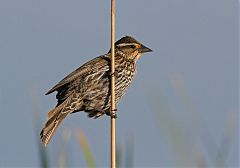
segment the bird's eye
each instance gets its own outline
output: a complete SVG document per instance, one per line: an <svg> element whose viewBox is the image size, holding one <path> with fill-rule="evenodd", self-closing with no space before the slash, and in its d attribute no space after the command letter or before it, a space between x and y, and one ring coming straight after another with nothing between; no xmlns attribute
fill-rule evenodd
<svg viewBox="0 0 240 168"><path fill-rule="evenodd" d="M130 47L134 49L135 48L137 47L134 45L130 45Z"/></svg>

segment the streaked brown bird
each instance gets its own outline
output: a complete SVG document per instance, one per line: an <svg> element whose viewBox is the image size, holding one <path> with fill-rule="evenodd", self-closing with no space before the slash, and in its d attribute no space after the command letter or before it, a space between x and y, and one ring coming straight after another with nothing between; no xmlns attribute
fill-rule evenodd
<svg viewBox="0 0 240 168"><path fill-rule="evenodd" d="M111 50L106 54L98 57L91 60L80 67L68 75L50 90L45 94L47 95L55 91L59 92L55 95L58 100L57 106L48 113L48 118L46 123L40 134L41 139L42 143L46 146L49 142L54 134L56 130L63 120L68 115L79 111L83 111L87 112L89 117L94 118L98 118L104 114L111 115L111 90L110 86L111 80ZM151 52L152 50L148 48L133 38L134 37L126 36L118 40L115 44L115 86L116 102L118 102L125 93L127 89L131 83L136 73L136 63L142 54L146 52Z"/></svg>

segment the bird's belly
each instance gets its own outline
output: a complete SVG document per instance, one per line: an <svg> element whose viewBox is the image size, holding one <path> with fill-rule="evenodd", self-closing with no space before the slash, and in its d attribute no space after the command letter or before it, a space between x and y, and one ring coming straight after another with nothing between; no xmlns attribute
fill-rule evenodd
<svg viewBox="0 0 240 168"><path fill-rule="evenodd" d="M95 87L87 91L87 95L85 95L83 100L85 109L84 110L88 112L93 112L97 111L103 113L103 114L110 111L111 102L111 98L110 77L106 77L106 78L100 80L95 83ZM115 80L115 99L117 104L119 101L125 93L127 89L130 85L135 74L136 73L129 72L125 72L117 73Z"/></svg>

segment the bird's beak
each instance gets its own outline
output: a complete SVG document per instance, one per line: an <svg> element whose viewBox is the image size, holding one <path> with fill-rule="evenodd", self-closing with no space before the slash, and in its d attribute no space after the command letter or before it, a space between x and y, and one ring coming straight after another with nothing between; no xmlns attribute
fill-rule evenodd
<svg viewBox="0 0 240 168"><path fill-rule="evenodd" d="M138 50L140 53L151 52L153 51L149 48L143 45L141 45L141 46Z"/></svg>

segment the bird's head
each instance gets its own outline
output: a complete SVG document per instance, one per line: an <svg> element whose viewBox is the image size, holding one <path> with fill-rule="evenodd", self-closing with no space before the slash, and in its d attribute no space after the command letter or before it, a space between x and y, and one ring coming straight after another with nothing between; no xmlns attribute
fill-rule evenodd
<svg viewBox="0 0 240 168"><path fill-rule="evenodd" d="M118 40L115 44L115 50L117 54L118 52L128 59L132 60L137 61L142 54L146 52L151 52L153 51L149 48L145 46L132 37L128 36L126 36ZM111 51L110 49L109 54Z"/></svg>

